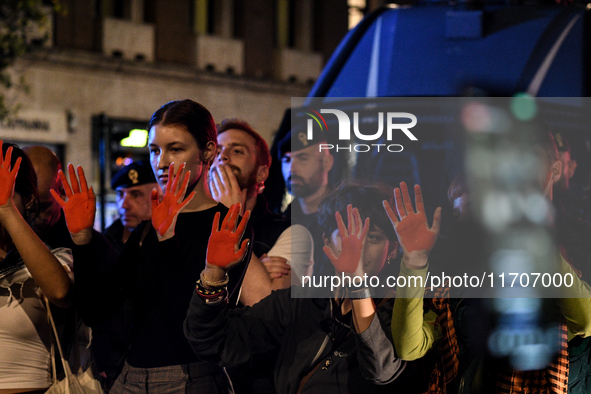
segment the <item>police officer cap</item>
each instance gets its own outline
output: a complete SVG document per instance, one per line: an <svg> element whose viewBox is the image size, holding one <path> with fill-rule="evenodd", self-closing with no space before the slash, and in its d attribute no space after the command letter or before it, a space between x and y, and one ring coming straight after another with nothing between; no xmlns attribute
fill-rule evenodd
<svg viewBox="0 0 591 394"><path fill-rule="evenodd" d="M112 179L111 184L112 189L115 190L121 187L127 188L156 182L152 169L148 162L144 161L135 161L124 167L117 172Z"/></svg>
<svg viewBox="0 0 591 394"><path fill-rule="evenodd" d="M295 152L319 143L324 143L327 141L324 132L314 130L312 141L307 139L307 129L300 123L290 130L287 134L278 144L278 148L279 160L288 152ZM294 138L291 138L293 134Z"/></svg>

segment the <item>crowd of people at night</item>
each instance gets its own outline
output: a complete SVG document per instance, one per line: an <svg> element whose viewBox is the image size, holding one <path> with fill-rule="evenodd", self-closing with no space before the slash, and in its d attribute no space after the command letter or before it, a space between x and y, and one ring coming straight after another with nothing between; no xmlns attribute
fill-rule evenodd
<svg viewBox="0 0 591 394"><path fill-rule="evenodd" d="M226 119L217 124L202 104L186 99L166 103L154 112L147 126L149 161L133 161L111 176L119 217L102 233L94 229L97 205L88 170L72 164L63 167L55 153L43 146L21 148L4 140L0 145L0 394L43 393L52 385L52 330L47 320L46 299L60 326L60 338L73 371L91 365L106 393L407 393L591 393L591 288L587 283L591 256L588 219L568 184L578 167L565 136L544 130L529 141L539 160L535 188L554 209L551 226L556 236L557 254L551 258L553 271L573 276L572 296L552 299L549 321L556 321L556 352L542 369L521 370L487 351L487 337L495 320L485 312L488 300L450 296L449 287L393 287L378 296L370 286L352 286L357 277L387 275L425 278L448 261L470 262L478 252L477 235L470 234L475 198L465 174L457 174L448 191L449 206L428 211L420 185L385 185L375 180L347 179L332 185L328 177L336 162L331 152L317 148L327 139L319 132L310 140L293 134L295 129L275 141L277 154L272 155L266 140L243 119ZM273 212L264 192L273 162L279 166L292 203L282 212ZM349 278L326 297L302 296L308 278L329 275ZM440 238L443 208L454 213L449 233Z"/></svg>

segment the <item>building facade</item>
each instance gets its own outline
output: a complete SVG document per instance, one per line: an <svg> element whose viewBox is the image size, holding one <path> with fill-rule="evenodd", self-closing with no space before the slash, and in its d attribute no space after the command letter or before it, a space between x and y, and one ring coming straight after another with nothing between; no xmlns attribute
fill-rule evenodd
<svg viewBox="0 0 591 394"><path fill-rule="evenodd" d="M270 142L292 97L304 97L330 55L348 30L348 6L345 0L59 0L66 12L51 14L50 39L44 48L19 60L13 69L17 77L24 77L29 92L12 92L8 100L19 103L21 109L14 119L0 125L0 138L21 144L44 144L56 150L65 162L82 165L97 190L101 187L100 154L96 119L131 120L144 125L155 110L170 100L190 98L209 108L217 122L227 117L238 117L247 121ZM108 168L101 186L107 189L112 171Z"/></svg>

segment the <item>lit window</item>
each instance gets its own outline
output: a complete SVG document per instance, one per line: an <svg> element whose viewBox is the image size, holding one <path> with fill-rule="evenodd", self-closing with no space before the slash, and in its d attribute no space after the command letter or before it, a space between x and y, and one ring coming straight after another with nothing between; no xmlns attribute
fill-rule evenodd
<svg viewBox="0 0 591 394"><path fill-rule="evenodd" d="M355 27L363 18L365 13L366 5L366 0L348 0L349 14L349 29Z"/></svg>

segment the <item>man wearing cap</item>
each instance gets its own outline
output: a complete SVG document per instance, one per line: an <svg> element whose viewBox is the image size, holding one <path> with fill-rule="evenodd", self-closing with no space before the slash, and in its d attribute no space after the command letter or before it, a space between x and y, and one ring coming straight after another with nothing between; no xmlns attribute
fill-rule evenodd
<svg viewBox="0 0 591 394"><path fill-rule="evenodd" d="M324 254L322 250L323 241L321 228L318 224L317 217L318 206L329 190L329 182L328 175L334 164L334 159L328 150L319 150L320 143L326 143L325 133L315 132L312 139L308 141L305 129L295 127L278 144L280 158L282 166L282 173L289 192L293 195L294 199L284 212L284 215L292 220L292 224L301 224L309 230L314 240L314 275L331 275L335 272L331 263L326 263Z"/></svg>
<svg viewBox="0 0 591 394"><path fill-rule="evenodd" d="M105 235L117 249L121 252L125 243L129 237L134 228L143 221L151 219L151 201L150 196L153 188L158 188L158 186L150 166L147 162L141 161L135 161L118 171L113 178L111 184L112 189L116 191L118 212L120 217L110 226L105 231Z"/></svg>

